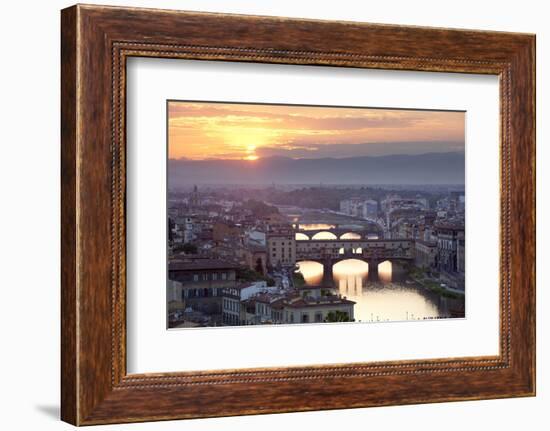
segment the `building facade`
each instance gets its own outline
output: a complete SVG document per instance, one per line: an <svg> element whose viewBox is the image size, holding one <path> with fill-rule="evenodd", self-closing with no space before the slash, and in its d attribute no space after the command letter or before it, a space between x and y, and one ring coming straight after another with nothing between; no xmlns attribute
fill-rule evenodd
<svg viewBox="0 0 550 431"><path fill-rule="evenodd" d="M368 219L373 219L377 218L378 214L378 202L374 200L356 197L351 198L340 201L339 208L340 206L340 212L350 216L363 218Z"/></svg>
<svg viewBox="0 0 550 431"><path fill-rule="evenodd" d="M433 241L415 240L415 266L422 268L434 268L437 264L437 241Z"/></svg>
<svg viewBox="0 0 550 431"><path fill-rule="evenodd" d="M355 302L337 295L331 295L319 297L305 297L300 294L280 295L261 294L242 301L241 313L242 324L248 325L265 324L288 324L311 323L321 323L339 321L354 321L354 308Z"/></svg>
<svg viewBox="0 0 550 431"><path fill-rule="evenodd" d="M459 257L460 253L464 257L464 252L459 253L459 237L462 238L462 248L464 248L464 223L443 222L435 225L437 233L438 265L438 270L450 273L464 272L464 262L462 257Z"/></svg>
<svg viewBox="0 0 550 431"><path fill-rule="evenodd" d="M368 219L376 219L378 216L378 202L374 200L366 200L363 204L363 218Z"/></svg>
<svg viewBox="0 0 550 431"><path fill-rule="evenodd" d="M355 302L335 295L316 299L305 298L300 296L295 297L284 304L283 315L285 323L320 323L333 321L329 315L336 316L345 316L346 321L354 321L354 308Z"/></svg>
<svg viewBox="0 0 550 431"><path fill-rule="evenodd" d="M222 322L222 306L223 290L232 287L236 286L236 274L237 266L231 263L210 259L194 259L189 261L181 260L174 260L169 263L168 275L169 281L169 298L174 301L180 301L184 310L190 309L203 313L211 318L213 322Z"/></svg>
<svg viewBox="0 0 550 431"><path fill-rule="evenodd" d="M287 229L280 229L276 231L270 232L267 235L267 252L268 262L271 267L294 267L296 260L296 245L295 234L291 227Z"/></svg>

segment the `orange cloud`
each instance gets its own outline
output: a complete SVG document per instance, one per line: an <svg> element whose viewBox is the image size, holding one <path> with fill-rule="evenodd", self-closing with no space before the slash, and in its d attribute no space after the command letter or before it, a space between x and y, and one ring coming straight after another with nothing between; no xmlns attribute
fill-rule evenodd
<svg viewBox="0 0 550 431"><path fill-rule="evenodd" d="M320 107L287 105L267 105L171 101L168 108L169 122L169 158L205 159L218 158L255 160L259 157L282 155L295 158L336 157L349 157L355 155L413 154L423 152L464 151L465 112L358 108Z"/></svg>

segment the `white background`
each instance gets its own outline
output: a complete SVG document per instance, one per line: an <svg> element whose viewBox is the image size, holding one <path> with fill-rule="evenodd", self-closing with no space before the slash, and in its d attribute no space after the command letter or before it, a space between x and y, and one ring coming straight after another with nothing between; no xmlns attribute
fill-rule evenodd
<svg viewBox="0 0 550 431"><path fill-rule="evenodd" d="M59 45L59 9L71 4L64 1L4 2L2 10L2 64L0 68L1 144L0 166L2 202L0 221L1 266L0 271L2 340L0 393L2 405L1 427L9 430L30 429L51 430L71 428L57 420L59 405ZM532 32L537 32L538 202L538 306L538 397L531 398L303 413L99 427L95 429L194 430L286 430L312 428L319 430L333 430L343 427L360 429L457 430L490 428L499 430L548 429L550 394L548 319L549 296L543 287L550 282L547 262L550 257L545 243L550 242L550 230L544 220L550 217L550 195L543 193L550 180L549 169L542 169L550 163L548 144L550 109L549 75L550 30L545 2L536 0L483 2L464 0L460 2L412 1L361 2L354 0L315 2L289 0L239 1L233 0L167 1L139 0L111 2L106 0L101 3L227 12L449 27Z"/></svg>
<svg viewBox="0 0 550 431"><path fill-rule="evenodd" d="M498 250L499 241L499 169L499 79L495 76L279 65L148 59L130 59L128 66L127 168L128 172L127 224L128 316L128 372L133 373L338 363L471 356L498 355L499 253L486 253L488 249ZM273 325L268 327L206 328L166 331L165 285L166 269L166 211L166 99L235 101L354 106L401 107L421 109L452 109L466 111L466 242L466 319L456 319L368 324L351 323L335 325ZM208 350L200 346L214 346Z"/></svg>

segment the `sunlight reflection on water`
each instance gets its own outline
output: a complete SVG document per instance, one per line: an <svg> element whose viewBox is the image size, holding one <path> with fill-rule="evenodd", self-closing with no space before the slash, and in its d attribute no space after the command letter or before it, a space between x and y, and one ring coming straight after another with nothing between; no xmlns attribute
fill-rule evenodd
<svg viewBox="0 0 550 431"><path fill-rule="evenodd" d="M354 259L349 259L337 263L333 267L333 272L335 288L341 295L356 302L354 313L356 321L368 322L373 321L391 321L412 320L438 317L447 315L446 303L435 296L412 284L408 284L404 281L404 277L394 274L393 264L387 260L378 265L379 280L368 280L369 264L363 261ZM298 264L301 272L308 285L319 285L323 278L323 264L311 261L303 261Z"/></svg>

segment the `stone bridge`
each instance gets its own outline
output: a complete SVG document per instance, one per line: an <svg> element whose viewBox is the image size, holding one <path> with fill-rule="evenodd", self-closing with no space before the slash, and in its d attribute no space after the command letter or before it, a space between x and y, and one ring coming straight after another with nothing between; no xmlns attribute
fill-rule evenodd
<svg viewBox="0 0 550 431"><path fill-rule="evenodd" d="M296 229L295 232L297 241L318 240L316 239L326 240L328 236L333 237L330 239L368 239L370 235L374 235L379 238L383 237L383 230L378 227L371 228L360 228L362 229L340 227L336 228L308 230Z"/></svg>
<svg viewBox="0 0 550 431"><path fill-rule="evenodd" d="M408 261L414 259L414 241L402 239L388 239L370 240L366 239L356 240L320 240L296 241L296 261L302 261L306 260L315 261L323 264L324 270L323 280L326 281L332 280L332 269L333 265L343 260L352 259L356 259L364 261L369 264L369 275L377 278L378 264L386 260L393 261Z"/></svg>

